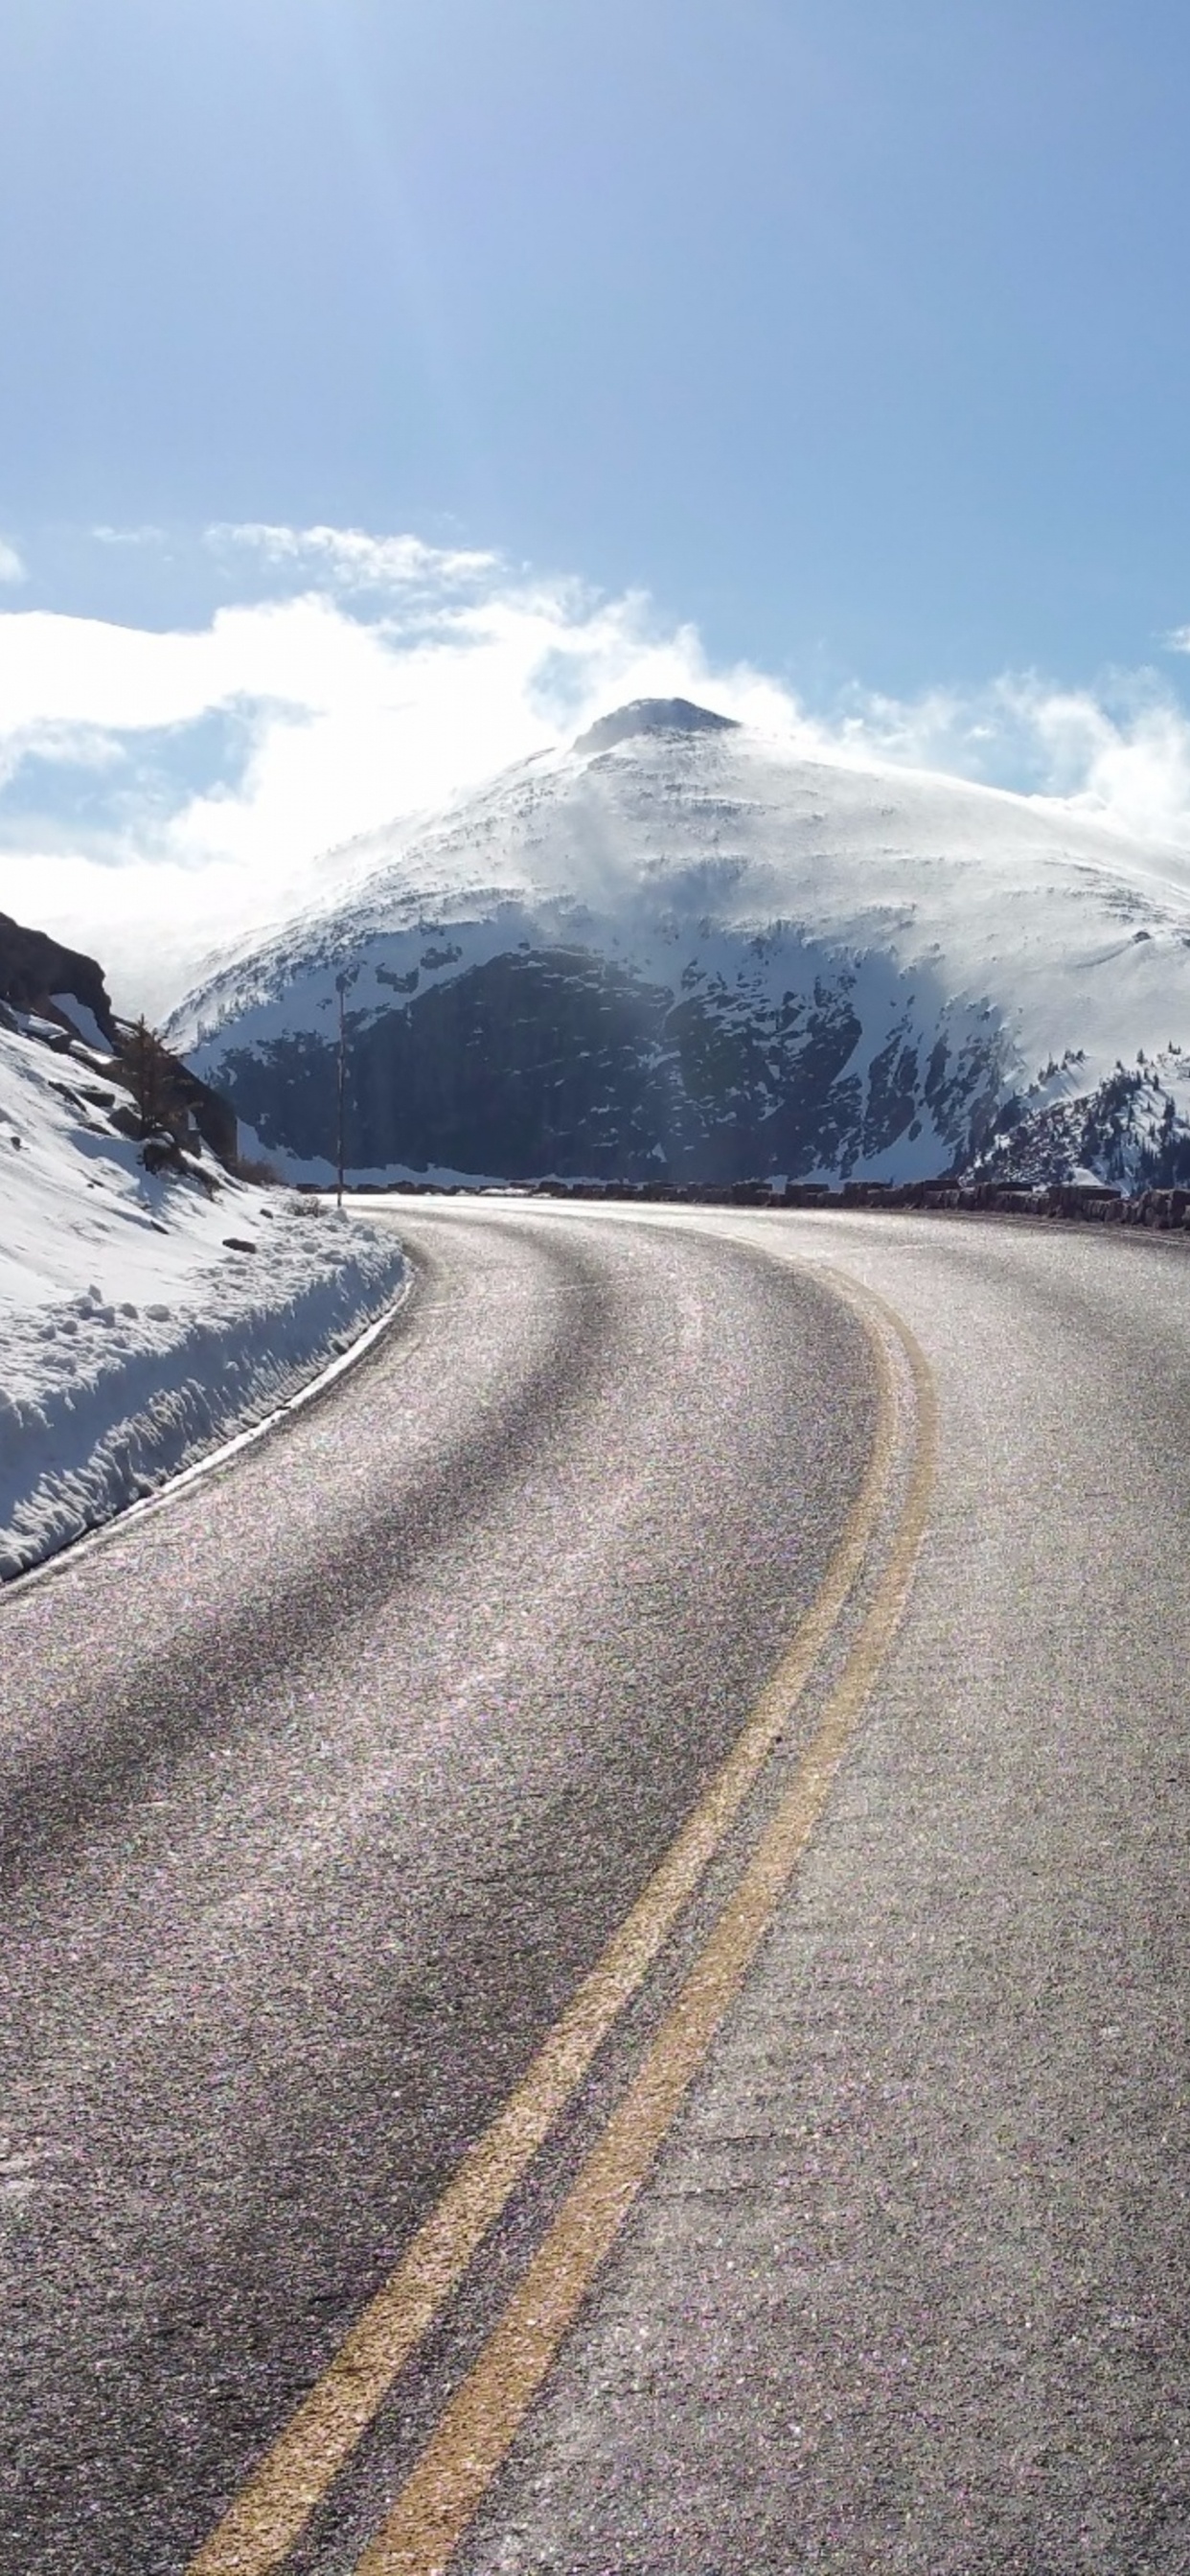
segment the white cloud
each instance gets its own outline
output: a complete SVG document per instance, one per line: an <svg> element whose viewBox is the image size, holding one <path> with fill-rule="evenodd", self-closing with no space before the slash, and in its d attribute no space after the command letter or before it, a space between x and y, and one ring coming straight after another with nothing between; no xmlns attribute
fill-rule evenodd
<svg viewBox="0 0 1190 2576"><path fill-rule="evenodd" d="M206 530L205 543L214 554L251 554L269 569L286 573L298 572L317 582L329 579L345 590L379 589L401 591L415 586L452 585L478 580L497 571L497 558L485 552L434 547L409 534L378 538L362 530L316 526L299 530L267 523L223 523Z"/></svg>
<svg viewBox="0 0 1190 2576"><path fill-rule="evenodd" d="M0 584L19 584L26 579L26 568L20 555L14 546L0 537Z"/></svg>
<svg viewBox="0 0 1190 2576"><path fill-rule="evenodd" d="M102 524L92 528L91 535L99 543L107 547L156 548L166 544L166 532L154 524L123 528Z"/></svg>
<svg viewBox="0 0 1190 2576"><path fill-rule="evenodd" d="M437 557L414 541L402 560L419 593L387 602L383 617L364 621L335 587L221 610L197 631L163 633L45 612L0 616L0 778L9 777L7 851L0 851L0 906L92 948L112 965L124 1002L159 1009L177 994L201 954L337 882L327 851L400 815L422 815L495 770L579 729L605 706L635 695L709 690L732 713L788 717L790 703L757 676L739 672L712 683L695 636L658 634L644 600L596 601L574 584L516 583L495 566L481 579L476 558ZM219 711L234 711L249 745L237 777L177 799L163 816L159 786L135 803L137 740L184 732ZM106 744L119 768L119 793L107 815L90 804L86 827L36 829L16 848L18 799L33 760L70 760L72 738L93 772ZM297 569L309 570L295 539Z"/></svg>
<svg viewBox="0 0 1190 2576"><path fill-rule="evenodd" d="M1115 681L1100 694L1057 690L1033 674L1002 677L980 691L932 691L908 701L854 690L828 715L811 716L781 683L749 667L714 668L692 627L662 628L643 595L601 600L575 582L518 579L490 556L358 531L257 527L208 532L226 561L267 565L283 595L222 607L205 625L165 633L43 611L0 614L0 824L0 906L92 949L110 964L124 1006L163 1010L211 949L336 886L352 863L325 854L398 817L419 817L503 766L581 730L596 714L636 696L686 694L799 743L809 755L855 765L879 761L930 768L1088 805L1121 828L1190 845L1190 722L1152 675ZM210 724L232 718L225 765L211 779ZM35 799L59 790L66 771L80 792L35 820ZM193 730L206 727L204 761L187 765Z"/></svg>
<svg viewBox="0 0 1190 2576"><path fill-rule="evenodd" d="M1108 675L1101 693L1058 689L1036 674L1005 674L978 690L934 690L908 702L853 690L834 725L824 728L824 747L852 759L876 759L938 771L1017 791L1065 801L1129 835L1190 845L1190 718L1153 673Z"/></svg>

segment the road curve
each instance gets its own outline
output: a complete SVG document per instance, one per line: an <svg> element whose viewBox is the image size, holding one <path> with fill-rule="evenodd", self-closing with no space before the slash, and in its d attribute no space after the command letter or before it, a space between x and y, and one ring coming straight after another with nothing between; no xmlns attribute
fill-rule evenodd
<svg viewBox="0 0 1190 2576"><path fill-rule="evenodd" d="M1190 2069L1188 2065L1190 1744L1186 1678L1190 1663L1190 1269L1182 1243L1103 1241L1054 1227L826 1215L794 1221L709 1219L710 1230L837 1267L894 1302L927 1354L939 1409L934 1504L910 1613L872 1692L864 1725L769 1942L557 2364L452 2563L461 2576L520 2570L706 2576L706 2571L913 2571L913 2576L1183 2575L1190 2562ZM363 2561L368 2576L401 2563L380 2548Z"/></svg>
<svg viewBox="0 0 1190 2576"><path fill-rule="evenodd" d="M334 1397L222 1474L1 1606L4 2383L12 2465L0 2505L0 2564L37 2575L279 2564L260 2513L233 2518L305 2393L332 2390L343 2340L480 2148L759 1706L772 1668L819 1621L813 1668L696 1893L492 2230L332 2481L304 2435L314 2500L284 2549L295 2576L424 2576L478 2440L491 2454L451 2541L455 2576L703 2576L810 2568L936 2576L1183 2576L1190 2559L1187 1655L1190 1651L1190 1269L1183 1244L960 1219L554 1210L496 1201L402 1211L421 1275L407 1324ZM670 2108L639 2196L626 2189L576 2316L515 2411L504 2372L569 2211L597 2235L596 2171L743 1910L740 1891L818 1764L813 1830ZM898 1629L888 1585L918 1547L927 1449L934 1482L913 1591ZM855 1673L851 1734L830 1777L820 1748Z"/></svg>
<svg viewBox="0 0 1190 2576"><path fill-rule="evenodd" d="M870 1342L854 1310L815 1280L738 1243L487 1210L408 1220L419 1281L407 1314L361 1366L275 1437L0 1603L0 2373L5 2388L0 2563L27 2576L144 2576L185 2568L510 2092L662 1859L822 1587L869 1471L881 1397ZM347 2546L351 2513L334 2501L302 2544L310 2564ZM555 2142L560 2173L599 2111L597 2084ZM432 2351L403 2407L408 2425L438 2402ZM501 2288L482 2280L466 2332L480 2337ZM665 2004L665 1965L637 2012L642 2035ZM512 2208L499 2262L531 2222L530 2196Z"/></svg>

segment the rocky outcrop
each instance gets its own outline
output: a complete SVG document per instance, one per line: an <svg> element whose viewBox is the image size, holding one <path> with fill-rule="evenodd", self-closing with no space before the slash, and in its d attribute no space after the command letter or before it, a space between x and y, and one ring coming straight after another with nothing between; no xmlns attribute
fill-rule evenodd
<svg viewBox="0 0 1190 2576"><path fill-rule="evenodd" d="M117 1052L116 1028L102 970L94 959L68 948L41 931L27 928L0 912L0 997L12 1007L69 1027L69 1011L63 1009L60 997L72 996L92 1019L105 1042Z"/></svg>
<svg viewBox="0 0 1190 2576"><path fill-rule="evenodd" d="M636 700L597 720L573 745L576 753L589 754L610 750L622 742L647 735L709 733L726 733L740 730L736 721L682 698Z"/></svg>
<svg viewBox="0 0 1190 2576"><path fill-rule="evenodd" d="M1181 1187L1190 1182L1190 1067L1181 1049L1173 1047L1131 1066L1120 1064L1090 1090L1054 1100L1024 1094L1002 1105L986 1146L963 1175L964 1181L1036 1188L1061 1187L1089 1174L1130 1195Z"/></svg>
<svg viewBox="0 0 1190 2576"><path fill-rule="evenodd" d="M89 956L66 947L51 936L0 914L0 1010L7 1025L20 1027L23 1015L43 1023L47 1043L54 1043L52 1031L61 1031L56 1043L63 1051L98 1040L111 1057L110 1080L135 1093L139 1024L115 1018L101 965ZM189 1121L216 1158L229 1167L237 1159L238 1121L227 1098L200 1077L180 1057L152 1037L170 1107L183 1127ZM144 1133L131 1098L124 1114L129 1134Z"/></svg>

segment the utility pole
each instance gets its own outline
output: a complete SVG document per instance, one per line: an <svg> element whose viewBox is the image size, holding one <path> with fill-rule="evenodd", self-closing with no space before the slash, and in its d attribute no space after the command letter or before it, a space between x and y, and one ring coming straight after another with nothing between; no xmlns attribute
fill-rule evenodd
<svg viewBox="0 0 1190 2576"><path fill-rule="evenodd" d="M342 1212L344 1181L344 1129L346 1050L345 1001L346 992L357 970L340 972L335 979L339 1005L338 1029L337 1097L337 1210Z"/></svg>

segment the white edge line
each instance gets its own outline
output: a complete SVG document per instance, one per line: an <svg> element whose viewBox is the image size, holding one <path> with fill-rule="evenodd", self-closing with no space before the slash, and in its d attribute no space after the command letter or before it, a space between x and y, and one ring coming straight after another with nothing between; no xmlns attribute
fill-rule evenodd
<svg viewBox="0 0 1190 2576"><path fill-rule="evenodd" d="M6 1600L78 1562L80 1557L125 1530L131 1523L170 1505L183 1490L267 1436L300 1409L322 1394L337 1378L355 1365L396 1322L411 1295L415 1272L407 1253L403 1253L406 1274L396 1298L347 1347L291 1396L260 1421L239 1432L164 1481L150 1493L118 1507L101 1524L83 1532L36 1565L0 1584L0 1617Z"/></svg>

